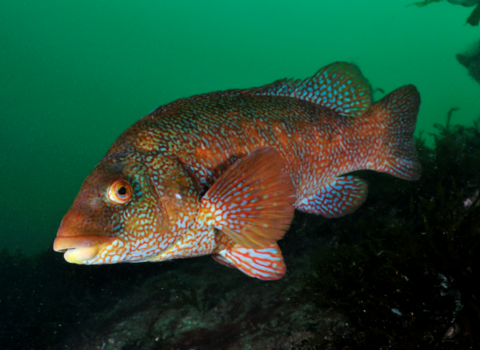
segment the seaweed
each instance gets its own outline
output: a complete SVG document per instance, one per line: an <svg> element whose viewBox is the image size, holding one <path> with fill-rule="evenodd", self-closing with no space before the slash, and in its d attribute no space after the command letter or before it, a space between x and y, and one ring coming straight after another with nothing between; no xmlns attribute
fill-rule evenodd
<svg viewBox="0 0 480 350"><path fill-rule="evenodd" d="M472 283L480 278L480 260L478 252L480 237L479 231L480 223L480 209L478 196L466 209L462 200L463 191L452 192L448 198L440 186L436 199L427 200L422 198L422 208L420 213L425 221L425 232L424 253L427 259L431 271L443 276L445 292L455 296L456 300L455 315L456 320L461 329L465 331L464 336L469 338L471 344L480 344L480 336L477 331L480 327L480 288L477 283Z"/></svg>
<svg viewBox="0 0 480 350"><path fill-rule="evenodd" d="M446 128L448 129L450 125L452 115L454 112L459 110L459 108L457 107L452 107L447 114Z"/></svg>

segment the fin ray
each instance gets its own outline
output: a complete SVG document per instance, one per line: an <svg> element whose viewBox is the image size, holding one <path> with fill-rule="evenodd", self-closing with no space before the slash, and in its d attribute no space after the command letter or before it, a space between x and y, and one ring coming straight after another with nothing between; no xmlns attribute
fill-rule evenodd
<svg viewBox="0 0 480 350"><path fill-rule="evenodd" d="M213 256L216 261L224 265L237 268L244 273L251 277L254 277L263 280L277 280L283 277L286 272L286 268L281 251L277 243L273 245L258 249L251 249L240 247L235 247L230 249L226 249L220 252L220 254Z"/></svg>
<svg viewBox="0 0 480 350"><path fill-rule="evenodd" d="M386 126L386 133L384 137L382 153L383 153L383 163L377 165L373 170L382 171L406 180L417 180L421 174L421 168L416 151L414 138L413 136L420 104L420 96L415 86L411 85L407 85L397 89L386 96L373 106L373 111L383 119Z"/></svg>
<svg viewBox="0 0 480 350"><path fill-rule="evenodd" d="M335 178L333 182L323 187L313 195L303 199L296 208L304 212L318 214L328 218L337 218L351 213L358 209L367 198L368 190L367 184L361 179L355 176L348 175Z"/></svg>
<svg viewBox="0 0 480 350"><path fill-rule="evenodd" d="M345 62L336 62L322 68L313 76L304 80L282 79L261 87L252 89L245 93L256 95L262 95L292 97L319 104L335 111L341 115L352 117L359 116L369 109L371 104L371 96L370 87L356 66Z"/></svg>
<svg viewBox="0 0 480 350"><path fill-rule="evenodd" d="M202 200L202 205L197 222L198 228L204 225L212 226L225 233L238 244L243 247L252 248L264 247L275 243L281 239L290 226L294 214L295 190L289 174L285 171L285 163L280 155L274 148L266 147L256 150L235 162L212 186Z"/></svg>

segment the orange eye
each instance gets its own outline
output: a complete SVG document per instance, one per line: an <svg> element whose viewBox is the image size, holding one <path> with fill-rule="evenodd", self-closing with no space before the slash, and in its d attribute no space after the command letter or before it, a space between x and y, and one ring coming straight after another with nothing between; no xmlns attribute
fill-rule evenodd
<svg viewBox="0 0 480 350"><path fill-rule="evenodd" d="M132 194L132 190L130 184L124 180L116 180L109 188L107 194L109 199L113 202L120 204L124 204L128 202L131 198Z"/></svg>

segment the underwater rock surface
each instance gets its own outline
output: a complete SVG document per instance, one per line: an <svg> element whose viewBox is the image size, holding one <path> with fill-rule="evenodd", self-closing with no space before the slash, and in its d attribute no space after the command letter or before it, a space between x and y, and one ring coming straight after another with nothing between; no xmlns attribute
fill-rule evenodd
<svg viewBox="0 0 480 350"><path fill-rule="evenodd" d="M303 303L300 307L290 304L288 298L294 287L289 277L282 283L262 283L241 275L236 271L223 271L222 266L217 269L209 269L210 258L193 269L179 268L170 274L153 278L143 285L137 288L126 298L118 302L116 306L86 321L89 331L75 335L58 346L59 349L93 350L98 349L264 349L273 349L296 344L318 338L322 335L328 337L329 329L340 317L323 315L314 310L314 306ZM201 276L208 277L210 281L202 281Z"/></svg>
<svg viewBox="0 0 480 350"><path fill-rule="evenodd" d="M327 219L320 219L301 213L294 222L293 229L296 234L280 243L290 270L281 281L266 282L251 278L238 271L216 263L211 257L177 260L172 262L94 266L88 267L68 264L53 252L47 252L35 258L30 258L3 250L0 259L0 283L14 282L9 288L0 290L0 306L0 312L15 322L0 324L0 341L3 349L137 349L262 349L293 348L297 345L332 338L334 334L341 333L342 317L336 313L318 312L310 301L293 302L292 298L301 286L296 282L305 276L309 256L327 241L317 235L305 237L307 226L318 228Z"/></svg>

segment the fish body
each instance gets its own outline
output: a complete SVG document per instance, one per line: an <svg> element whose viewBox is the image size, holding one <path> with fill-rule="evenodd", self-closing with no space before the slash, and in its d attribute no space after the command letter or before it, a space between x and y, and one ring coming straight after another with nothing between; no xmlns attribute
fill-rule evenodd
<svg viewBox="0 0 480 350"><path fill-rule="evenodd" d="M421 170L416 155L413 136L420 101L418 91L411 85L401 87L372 105L369 86L355 67L346 63L335 63L323 68L312 77L304 80L281 80L259 88L218 92L181 99L156 109L135 123L116 140L106 155L84 182L72 206L61 223L54 245L55 250L65 253L66 261L82 264L157 261L211 254L217 262L239 269L250 276L266 280L280 279L287 271L277 241L282 238L291 223L294 209L330 217L339 217L355 211L366 199L367 184L358 177L343 174L357 170L368 169L385 172L407 180L417 180Z"/></svg>

